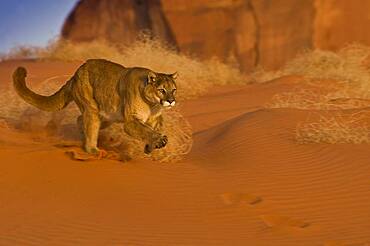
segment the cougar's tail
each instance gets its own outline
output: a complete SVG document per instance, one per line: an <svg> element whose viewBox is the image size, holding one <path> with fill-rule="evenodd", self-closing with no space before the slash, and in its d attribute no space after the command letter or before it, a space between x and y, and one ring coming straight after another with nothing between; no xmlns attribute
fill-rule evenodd
<svg viewBox="0 0 370 246"><path fill-rule="evenodd" d="M26 85L25 79L27 75L27 70L23 67L18 67L13 74L13 84L16 91L20 97L28 103L42 110L47 111L57 111L62 109L68 105L73 99L71 93L71 83L73 79L69 80L65 85L52 95L48 96L39 95L30 90Z"/></svg>

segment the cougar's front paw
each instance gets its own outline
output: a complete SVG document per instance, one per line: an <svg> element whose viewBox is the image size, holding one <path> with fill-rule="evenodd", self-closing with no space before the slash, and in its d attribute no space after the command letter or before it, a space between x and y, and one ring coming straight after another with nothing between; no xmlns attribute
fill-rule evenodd
<svg viewBox="0 0 370 246"><path fill-rule="evenodd" d="M158 134L158 136L154 137L151 143L145 145L144 152L147 154L151 153L153 150L153 149L157 148L157 149L165 147L168 142L168 140L167 136Z"/></svg>
<svg viewBox="0 0 370 246"><path fill-rule="evenodd" d="M156 140L154 143L155 148L159 148L157 149L165 147L168 142L168 139L166 135L160 135Z"/></svg>
<svg viewBox="0 0 370 246"><path fill-rule="evenodd" d="M91 147L85 146L85 151L89 154L91 154L97 156L99 160L100 159L104 157L107 156L107 151L106 151L102 149L96 148L98 147Z"/></svg>

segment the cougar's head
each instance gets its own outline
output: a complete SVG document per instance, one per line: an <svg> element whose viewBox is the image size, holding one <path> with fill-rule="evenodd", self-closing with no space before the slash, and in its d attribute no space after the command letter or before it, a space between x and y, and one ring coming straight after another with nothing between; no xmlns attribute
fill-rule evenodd
<svg viewBox="0 0 370 246"><path fill-rule="evenodd" d="M148 87L146 95L150 101L161 104L162 106L167 108L175 106L176 100L175 95L176 97L176 91L177 89L175 81L177 77L177 73L170 74L156 73L150 71L148 74L148 83L147 87Z"/></svg>

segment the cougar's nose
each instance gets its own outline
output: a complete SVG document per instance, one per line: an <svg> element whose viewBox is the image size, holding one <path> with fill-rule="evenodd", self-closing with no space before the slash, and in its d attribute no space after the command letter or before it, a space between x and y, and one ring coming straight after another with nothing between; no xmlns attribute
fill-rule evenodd
<svg viewBox="0 0 370 246"><path fill-rule="evenodd" d="M176 104L175 99L168 99L167 101L170 105L171 106L175 106L175 102Z"/></svg>

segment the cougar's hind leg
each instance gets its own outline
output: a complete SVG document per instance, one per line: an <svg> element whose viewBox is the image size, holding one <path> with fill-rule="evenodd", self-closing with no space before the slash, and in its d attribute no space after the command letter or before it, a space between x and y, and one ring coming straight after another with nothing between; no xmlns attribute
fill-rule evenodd
<svg viewBox="0 0 370 246"><path fill-rule="evenodd" d="M74 85L74 99L80 110L82 114L82 125L84 137L84 147L86 152L91 153L96 153L100 154L100 151L97 146L99 130L100 128L99 109L93 95L93 89L90 84L88 79L88 75L86 71L81 71L79 78Z"/></svg>
<svg viewBox="0 0 370 246"><path fill-rule="evenodd" d="M79 117L78 115L77 122L76 121L77 125L78 132L80 135L80 137L83 141L84 137L84 131L83 122L83 118L81 114Z"/></svg>
<svg viewBox="0 0 370 246"><path fill-rule="evenodd" d="M83 123L83 127L85 139L84 145L86 152L91 153L99 153L99 150L97 146L99 130L100 128L100 121L99 117L98 112L90 107L89 108L85 108L82 114Z"/></svg>

